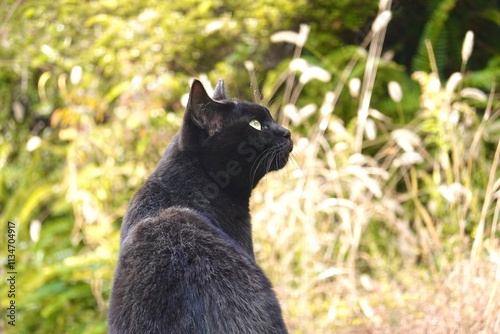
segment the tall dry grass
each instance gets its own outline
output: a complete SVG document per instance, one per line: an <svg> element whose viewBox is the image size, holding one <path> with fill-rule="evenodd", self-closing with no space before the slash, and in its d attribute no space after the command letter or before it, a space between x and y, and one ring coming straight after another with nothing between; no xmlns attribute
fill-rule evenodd
<svg viewBox="0 0 500 334"><path fill-rule="evenodd" d="M342 328L348 332L476 332L492 333L500 331L500 251L498 233L500 202L498 119L500 112L494 86L489 94L462 85L464 73L455 73L446 81L440 79L437 73L414 73L413 77L421 86L421 104L413 120L397 128L384 113L369 107L392 1L381 1L379 15L356 56L351 59L332 92L328 92L320 105L298 105L301 90L311 80L331 81L331 75L321 68L310 66L300 56L308 31L305 25L298 34L286 32L274 36L275 41L287 41L296 44L296 50L288 68L268 91L273 94L283 85L284 95L279 106L281 123L295 127L310 119L315 121L308 133L295 132L294 160L286 171L268 176L254 192L252 204L255 246L258 259L274 283L282 304L289 328L295 333L329 333ZM349 81L351 96L359 102L358 117L347 125L335 115L336 102ZM360 57L366 57L363 78L350 78L351 71ZM403 90L393 81L388 88L390 97L399 104ZM486 101L487 105L482 116L474 105ZM465 50L473 47L468 34Z"/></svg>

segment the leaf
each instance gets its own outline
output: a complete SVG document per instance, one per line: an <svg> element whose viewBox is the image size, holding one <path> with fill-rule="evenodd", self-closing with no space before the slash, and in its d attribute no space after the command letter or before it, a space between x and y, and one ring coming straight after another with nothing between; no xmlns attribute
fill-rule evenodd
<svg viewBox="0 0 500 334"><path fill-rule="evenodd" d="M126 91L130 89L130 83L128 82L122 82L112 87L112 89L106 94L104 98L107 103L111 103L112 102L119 96Z"/></svg>
<svg viewBox="0 0 500 334"><path fill-rule="evenodd" d="M19 218L22 224L24 223L27 224L31 215L32 215L35 210L40 203L50 197L53 193L53 185L44 185L38 187L34 189L31 193L25 200L24 204L19 212Z"/></svg>

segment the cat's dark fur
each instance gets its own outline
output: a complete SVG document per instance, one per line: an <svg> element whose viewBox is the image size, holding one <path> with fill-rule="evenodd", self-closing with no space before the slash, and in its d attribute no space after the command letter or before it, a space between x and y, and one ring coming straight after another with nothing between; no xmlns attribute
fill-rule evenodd
<svg viewBox="0 0 500 334"><path fill-rule="evenodd" d="M217 85L213 98L209 97L199 81L194 81L181 129L173 139L155 171L133 197L122 225L120 254L115 276L108 317L110 333L184 333L188 334L207 333L287 333L278 301L267 278L254 260L249 209L249 200L252 189L267 172L283 168L293 147L289 131L275 123L266 108L257 104L227 99L222 79ZM263 128L259 131L248 123L253 120L258 120Z"/></svg>

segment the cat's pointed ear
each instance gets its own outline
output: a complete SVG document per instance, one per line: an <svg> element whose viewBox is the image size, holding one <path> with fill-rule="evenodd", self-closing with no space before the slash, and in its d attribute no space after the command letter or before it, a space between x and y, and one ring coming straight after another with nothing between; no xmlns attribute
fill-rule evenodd
<svg viewBox="0 0 500 334"><path fill-rule="evenodd" d="M213 101L209 96L206 91L202 84L199 80L195 79L192 84L187 107L189 111L190 110L197 109L197 107L201 106L205 106L209 104L209 103Z"/></svg>
<svg viewBox="0 0 500 334"><path fill-rule="evenodd" d="M225 84L223 79L220 79L217 84L214 91L213 95L213 99L216 100L224 100L228 99L228 97L225 91Z"/></svg>
<svg viewBox="0 0 500 334"><path fill-rule="evenodd" d="M186 111L185 119L189 119L193 123L199 128L205 130L210 135L211 135L218 131L222 125L221 117L217 111L216 113L218 103L210 98L200 81L195 79L192 84Z"/></svg>

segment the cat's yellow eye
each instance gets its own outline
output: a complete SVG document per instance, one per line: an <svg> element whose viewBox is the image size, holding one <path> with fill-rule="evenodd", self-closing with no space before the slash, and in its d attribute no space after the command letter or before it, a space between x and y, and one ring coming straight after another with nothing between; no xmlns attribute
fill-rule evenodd
<svg viewBox="0 0 500 334"><path fill-rule="evenodd" d="M258 120L254 119L255 120L251 120L249 123L250 126L260 131L262 128L261 124Z"/></svg>

